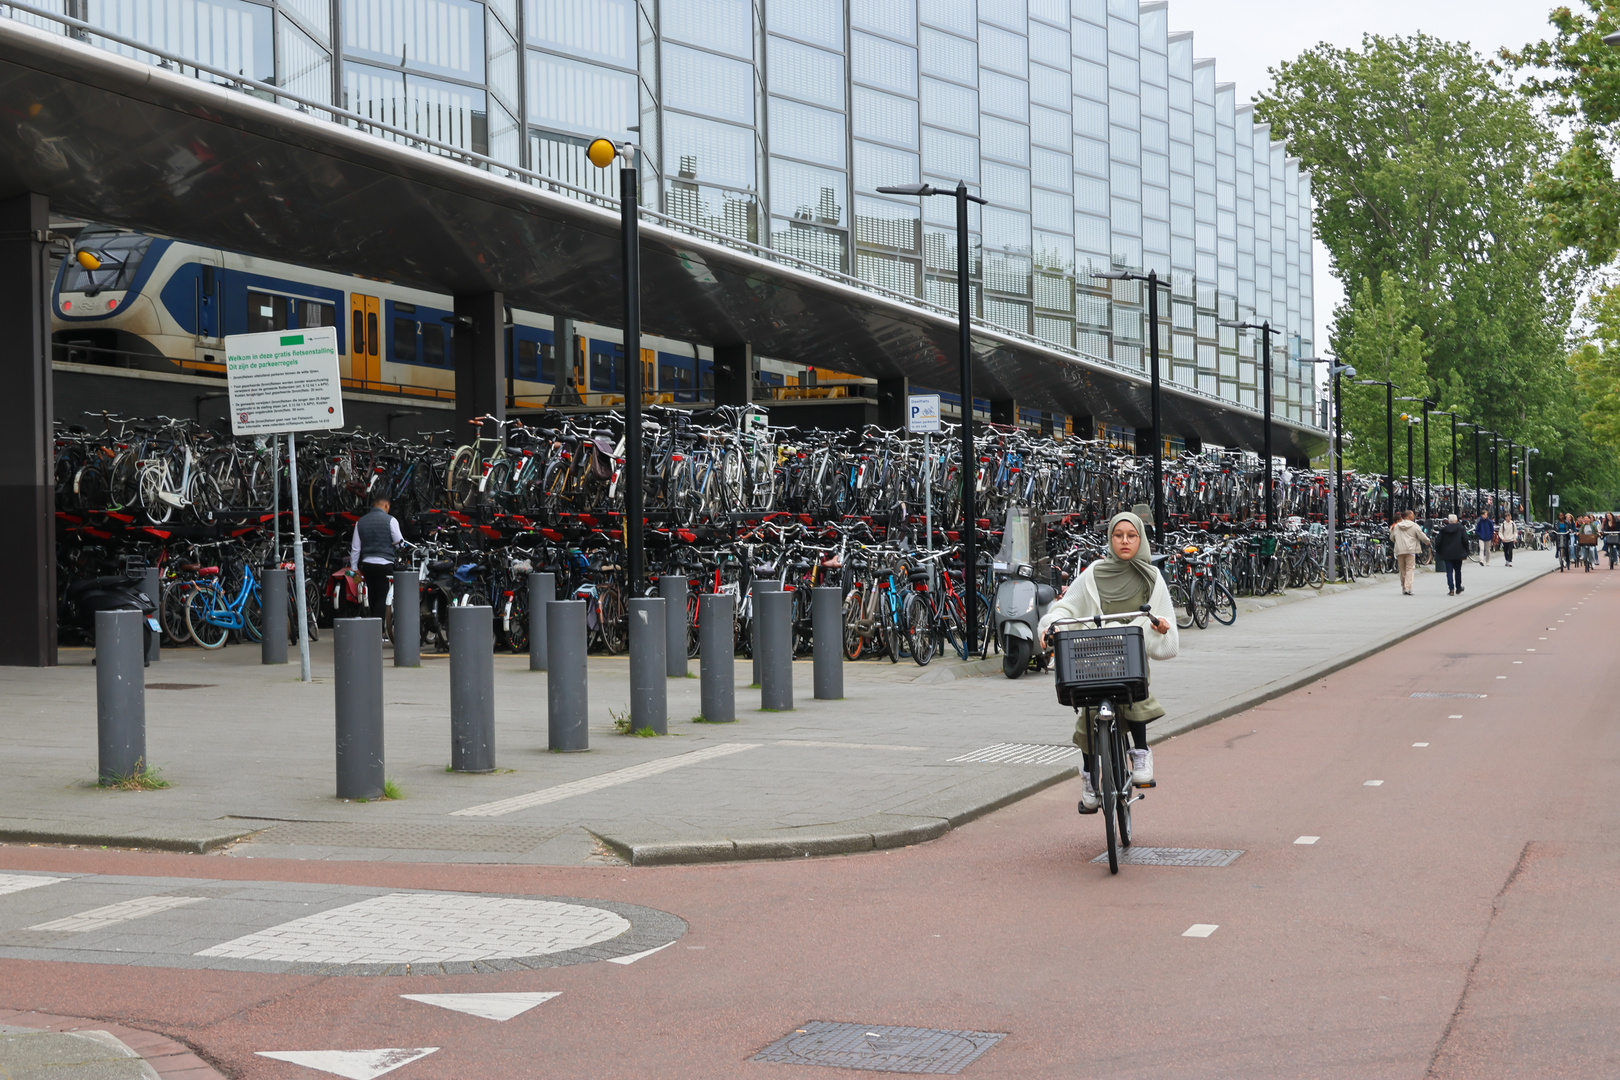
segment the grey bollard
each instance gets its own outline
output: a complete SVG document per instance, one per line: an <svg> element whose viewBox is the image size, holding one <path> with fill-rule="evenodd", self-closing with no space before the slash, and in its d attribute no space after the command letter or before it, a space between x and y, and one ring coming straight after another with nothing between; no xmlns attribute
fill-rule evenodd
<svg viewBox="0 0 1620 1080"><path fill-rule="evenodd" d="M767 591L756 595L756 621L759 625L761 710L784 711L793 710L793 663L792 616L794 593L779 591Z"/></svg>
<svg viewBox="0 0 1620 1080"><path fill-rule="evenodd" d="M393 572L393 619L392 623L393 663L395 667L420 667L421 622L420 617L420 576L418 571L398 569Z"/></svg>
<svg viewBox="0 0 1620 1080"><path fill-rule="evenodd" d="M579 752L588 750L588 682L586 652L586 601L548 601L545 610L547 639L548 741L549 749L555 752Z"/></svg>
<svg viewBox="0 0 1620 1080"><path fill-rule="evenodd" d="M341 799L373 799L382 797L385 785L383 676L382 671L382 621L377 618L353 618L334 621L334 667L337 797Z"/></svg>
<svg viewBox="0 0 1620 1080"><path fill-rule="evenodd" d="M667 735L666 649L667 633L665 614L666 601L661 598L636 598L629 601L630 718L632 731L650 728L658 735Z"/></svg>
<svg viewBox="0 0 1620 1080"><path fill-rule="evenodd" d="M145 569L143 581L143 590L150 599L153 606L151 617L160 618L161 582L161 571L156 567ZM151 635L146 647L145 661L148 663L160 661L161 639L161 631Z"/></svg>
<svg viewBox="0 0 1620 1080"><path fill-rule="evenodd" d="M701 717L708 723L727 723L735 721L735 653L734 627L735 597L727 594L701 594L699 610Z"/></svg>
<svg viewBox="0 0 1620 1080"><path fill-rule="evenodd" d="M555 575L549 573L531 573L528 578L529 659L530 671L543 671L547 669L548 658L546 605L556 599Z"/></svg>
<svg viewBox="0 0 1620 1080"><path fill-rule="evenodd" d="M448 628L451 694L451 769L456 772L485 773L495 770L493 631L493 609L487 605L450 607Z"/></svg>
<svg viewBox="0 0 1620 1080"><path fill-rule="evenodd" d="M95 613L98 750L98 775L101 781L110 782L132 777L146 770L144 687L145 646L144 639L145 614L137 610L99 611Z"/></svg>
<svg viewBox="0 0 1620 1080"><path fill-rule="evenodd" d="M781 591L781 581L774 579L766 579L754 578L751 587L752 592L751 607L752 615L750 623L752 671L751 685L757 687L762 685L761 677L760 615L760 595L769 591Z"/></svg>
<svg viewBox="0 0 1620 1080"><path fill-rule="evenodd" d="M844 698L843 677L843 591L839 586L813 588L811 610L813 634L814 698L822 700L836 700Z"/></svg>
<svg viewBox="0 0 1620 1080"><path fill-rule="evenodd" d="M265 568L261 574L261 663L267 665L279 665L288 663L289 630L288 625L288 570L277 568Z"/></svg>
<svg viewBox="0 0 1620 1080"><path fill-rule="evenodd" d="M666 676L672 678L684 678L688 675L687 626L688 583L686 578L661 575L659 579L659 589L665 604L666 634Z"/></svg>

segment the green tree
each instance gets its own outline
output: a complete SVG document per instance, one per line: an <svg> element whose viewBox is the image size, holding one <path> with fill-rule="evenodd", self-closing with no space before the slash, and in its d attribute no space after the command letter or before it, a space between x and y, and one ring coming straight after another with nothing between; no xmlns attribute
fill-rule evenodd
<svg viewBox="0 0 1620 1080"><path fill-rule="evenodd" d="M1422 328L1413 321L1401 283L1393 274L1385 272L1378 290L1364 277L1349 306L1345 317L1337 321L1333 345L1337 358L1356 367L1359 379L1380 379L1397 384L1397 396L1426 397L1430 391ZM1383 475L1388 469L1389 400L1385 387L1362 385L1352 381L1342 384L1342 410L1347 430L1346 467ZM1398 414L1409 411L1421 414L1407 402L1396 404L1396 476L1404 475L1405 430Z"/></svg>
<svg viewBox="0 0 1620 1080"><path fill-rule="evenodd" d="M1611 449L1620 449L1620 285L1612 282L1595 291L1582 313L1591 326L1589 334L1572 353L1569 361L1586 407L1580 418L1596 442Z"/></svg>

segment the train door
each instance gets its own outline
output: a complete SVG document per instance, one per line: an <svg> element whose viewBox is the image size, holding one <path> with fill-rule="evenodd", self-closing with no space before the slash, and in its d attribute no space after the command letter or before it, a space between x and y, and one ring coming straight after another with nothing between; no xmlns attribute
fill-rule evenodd
<svg viewBox="0 0 1620 1080"><path fill-rule="evenodd" d="M372 383L380 382L380 303L378 297L350 293L349 356L349 377L357 382Z"/></svg>
<svg viewBox="0 0 1620 1080"><path fill-rule="evenodd" d="M199 262L196 333L198 349L217 350L222 336L221 317L221 288L219 268L214 260L204 259Z"/></svg>

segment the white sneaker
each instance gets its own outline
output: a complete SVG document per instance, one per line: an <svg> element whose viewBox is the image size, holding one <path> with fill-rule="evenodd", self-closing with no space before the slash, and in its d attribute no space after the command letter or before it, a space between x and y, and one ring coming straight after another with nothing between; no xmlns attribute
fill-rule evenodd
<svg viewBox="0 0 1620 1080"><path fill-rule="evenodd" d="M1089 814L1097 812L1100 807L1100 797L1095 787L1091 774L1086 771L1082 771L1081 776L1083 784L1079 806L1079 812L1083 814Z"/></svg>
<svg viewBox="0 0 1620 1080"><path fill-rule="evenodd" d="M1133 750L1129 751L1132 764L1131 779L1133 785L1139 787L1154 787L1153 759L1151 750Z"/></svg>

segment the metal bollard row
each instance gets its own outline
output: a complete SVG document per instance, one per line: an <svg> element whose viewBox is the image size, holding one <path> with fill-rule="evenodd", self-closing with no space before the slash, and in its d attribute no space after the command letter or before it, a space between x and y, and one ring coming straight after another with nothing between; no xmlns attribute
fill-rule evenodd
<svg viewBox="0 0 1620 1080"><path fill-rule="evenodd" d="M667 671L666 648L668 636L665 615L666 600L660 598L637 598L629 600L629 627L630 722L632 731L650 729L657 735L667 735Z"/></svg>
<svg viewBox="0 0 1620 1080"><path fill-rule="evenodd" d="M103 611L95 613L97 702L98 776L103 783L131 778L146 769L146 743L144 702L146 650L144 613L137 610Z"/></svg>
<svg viewBox="0 0 1620 1080"><path fill-rule="evenodd" d="M385 782L383 677L382 672L382 620L375 618L353 618L334 621L334 666L337 798L350 799L377 799L383 795Z"/></svg>
<svg viewBox="0 0 1620 1080"><path fill-rule="evenodd" d="M448 626L451 694L451 769L456 772L485 773L495 770L494 715L493 609L487 606L455 606L450 609Z"/></svg>
<svg viewBox="0 0 1620 1080"><path fill-rule="evenodd" d="M393 615L392 630L394 667L421 667L420 650L420 577L418 571L396 569L393 575Z"/></svg>
<svg viewBox="0 0 1620 1080"><path fill-rule="evenodd" d="M700 595L698 618L700 645L700 695L702 720L711 723L729 723L735 721L735 659L734 620L736 598L730 595L705 593Z"/></svg>

